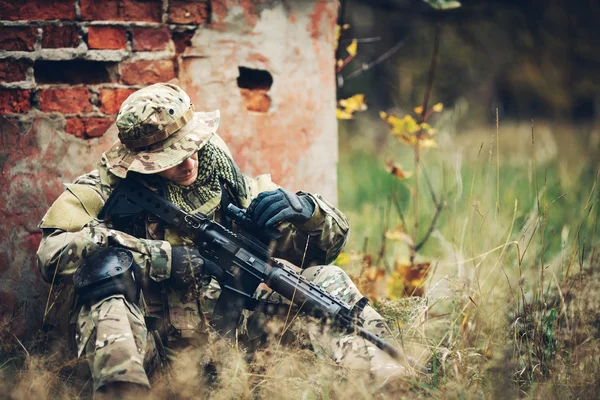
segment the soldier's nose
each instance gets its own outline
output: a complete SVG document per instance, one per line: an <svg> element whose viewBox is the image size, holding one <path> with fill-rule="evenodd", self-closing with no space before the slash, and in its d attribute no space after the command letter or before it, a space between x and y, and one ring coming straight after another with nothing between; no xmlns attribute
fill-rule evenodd
<svg viewBox="0 0 600 400"><path fill-rule="evenodd" d="M194 167L194 161L191 157L181 162L183 163L179 164L179 168L182 170L186 170L191 169Z"/></svg>

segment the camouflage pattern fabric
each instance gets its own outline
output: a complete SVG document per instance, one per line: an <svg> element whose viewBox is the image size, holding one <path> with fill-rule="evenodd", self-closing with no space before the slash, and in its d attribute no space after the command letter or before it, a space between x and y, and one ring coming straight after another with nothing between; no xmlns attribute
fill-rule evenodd
<svg viewBox="0 0 600 400"><path fill-rule="evenodd" d="M148 376L157 368L160 362L153 339L149 334L141 316L141 311L121 296L114 296L89 308L83 307L78 316L76 341L79 355L85 354L89 362L96 389L109 382L128 382L148 386ZM343 367L367 370L374 376L381 379L406 374L405 368L373 344L358 336L330 329L312 318L300 314L285 322L285 316L272 316L257 312L246 312L238 328L240 337L255 341L265 338L282 336L282 332L267 329L271 320L278 319L282 321L281 327L294 337L291 341L298 342L297 338L308 337L309 343L318 355L330 357ZM197 326L193 317L202 311L209 320L221 291L214 279L201 291L202 309L198 309L198 302L193 297L183 301L173 310L177 314L171 314L171 322L175 328L169 337L167 349L167 358L174 363L183 354L208 344L207 327ZM363 297L345 272L334 265L312 267L301 272L303 276L352 305ZM371 306L366 306L361 315L364 321L363 326L366 330L391 343L397 345L383 318ZM288 305L287 299L263 286L255 294L255 298ZM170 301L178 300L169 296Z"/></svg>
<svg viewBox="0 0 600 400"><path fill-rule="evenodd" d="M190 98L181 88L173 84L157 83L136 91L124 101L117 116L116 123L119 133L119 140L102 156L110 172L120 178L124 178L129 171L145 174L157 173L175 166L202 148L216 131L220 121L219 111L207 112L194 112Z"/></svg>
<svg viewBox="0 0 600 400"><path fill-rule="evenodd" d="M81 227L73 227L70 220L66 218L57 224L47 224L45 219L39 224L44 234L37 254L39 268L43 278L48 282L71 282L73 274L88 253L110 245L119 245L130 250L139 269L138 274L142 279L140 283L145 303L139 305L144 316L161 317L165 306L168 310L170 328L167 343L167 350L188 348L206 333L203 318L210 316L211 304L218 295L220 288L214 280L206 283L196 297L191 297L188 292L169 289L167 304L163 304L160 290L156 290L157 284L166 280L170 276L171 243L179 245L187 241L175 232L159 224L147 222L148 239L138 238L113 229L109 221L101 221L90 215L90 222ZM323 264L335 258L345 243L349 227L344 216L319 195L309 194L317 206L312 218L301 227L287 223L280 226L282 237L275 249L275 255L300 265L303 259L305 265ZM76 179L75 184L87 186L106 200L119 180L111 173L107 164L102 162L99 169ZM78 341L87 344L96 331L91 327L95 327L100 310L89 308L78 310L77 323L79 327L88 326L80 331ZM254 179L246 177L248 190L247 197L238 199L240 204L247 206L258 193L277 188L267 174ZM93 362L95 349L88 344L81 355L90 359L90 366L98 382L107 382ZM220 194L207 202L200 212L218 217ZM68 202L67 207L75 207L81 212L90 212L85 206L85 198L78 198L78 202ZM123 301L127 306L124 310L128 314L134 306ZM212 140L222 146L222 140L215 135ZM122 381L126 381L127 374L117 376ZM130 315L126 319L121 316L121 321L134 320ZM62 215L69 215L71 210L67 209ZM114 347L107 347L103 352L108 352ZM140 327L129 326L132 331ZM139 378L132 378L133 382L139 382ZM271 300L279 295L271 294ZM305 244L310 238L308 249Z"/></svg>
<svg viewBox="0 0 600 400"><path fill-rule="evenodd" d="M117 230L111 222L97 219L98 211L110 195L116 184L130 172L153 174L177 165L210 142L215 144L231 157L230 151L215 132L219 123L219 113L195 113L187 95L175 85L156 84L133 93L123 104L117 118L120 141L102 156L98 169L77 179L52 206L40 224L43 233L37 256L40 273L47 282L70 284L74 273L88 254L102 248L115 245L129 249L133 254L142 295L139 304L131 304L121 296L112 296L91 306L81 306L75 313L77 354L88 359L96 389L111 382L130 382L146 388L149 384L148 378L158 363L156 347L145 323L146 319L162 321L158 332L165 338L166 354L172 359L178 353L201 345L206 335L212 309L220 291L219 283L209 279L187 290L176 290L168 285L171 269L171 246L189 243L190 239L148 216L140 238ZM343 214L317 194L301 193L310 197L316 206L313 216L303 224L283 223L278 227L282 235L274 245L273 255L300 267L307 278L352 304L362 297L347 275L339 268L326 265L333 261L345 244L349 230L348 222ZM294 319L289 329L291 334L307 338L317 353L330 356L342 365L367 369L376 375L399 373L402 368L374 346L355 336L325 329L307 317ZM266 174L255 179L242 175L241 182L246 188L233 194L236 202L245 209L260 192L279 188ZM250 342L269 334L266 322L278 318L259 313L245 312L238 331ZM392 338L381 317L369 306L363 312L366 329L388 340ZM216 190L197 211L219 220L221 193ZM256 297L286 304L286 300L266 287L257 289Z"/></svg>
<svg viewBox="0 0 600 400"><path fill-rule="evenodd" d="M159 365L159 360L153 338L146 328L142 314L138 307L129 303L122 295L109 297L89 307L82 307L77 320L76 341L78 356L85 355L88 360L93 379L94 392L106 384L117 382L125 382L137 384L149 388L150 384L148 377Z"/></svg>

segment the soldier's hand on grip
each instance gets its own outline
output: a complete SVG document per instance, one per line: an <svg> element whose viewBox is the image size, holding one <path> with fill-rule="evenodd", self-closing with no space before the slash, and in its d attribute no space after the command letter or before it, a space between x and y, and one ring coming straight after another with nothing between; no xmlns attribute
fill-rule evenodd
<svg viewBox="0 0 600 400"><path fill-rule="evenodd" d="M255 224L260 228L269 228L275 226L281 222L287 221L295 223L303 223L310 219L314 212L315 205L308 195L297 195L281 188L280 189L260 193L251 203L247 210L247 213Z"/></svg>

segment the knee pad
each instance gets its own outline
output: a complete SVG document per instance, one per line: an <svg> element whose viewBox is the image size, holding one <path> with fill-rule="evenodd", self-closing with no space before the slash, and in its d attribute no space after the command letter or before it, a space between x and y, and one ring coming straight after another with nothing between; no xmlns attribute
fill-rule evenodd
<svg viewBox="0 0 600 400"><path fill-rule="evenodd" d="M134 275L134 265L132 253L127 249L116 247L109 247L93 253L79 266L74 275L74 285L76 294L78 295L81 303L86 304L92 304L109 296L119 294L124 295L127 300L132 303L137 304L139 297L139 290Z"/></svg>

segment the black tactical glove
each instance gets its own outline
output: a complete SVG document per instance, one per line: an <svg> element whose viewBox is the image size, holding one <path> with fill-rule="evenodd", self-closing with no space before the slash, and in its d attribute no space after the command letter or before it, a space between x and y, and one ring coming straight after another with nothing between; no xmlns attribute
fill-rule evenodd
<svg viewBox="0 0 600 400"><path fill-rule="evenodd" d="M273 227L279 223L285 221L296 223L303 223L312 217L315 210L315 205L308 195L297 195L281 188L280 189L260 193L251 203L246 211L253 222L261 229Z"/></svg>
<svg viewBox="0 0 600 400"><path fill-rule="evenodd" d="M192 246L172 246L172 263L170 281L172 287L179 289L184 289L190 286L205 273L205 261L196 248Z"/></svg>

